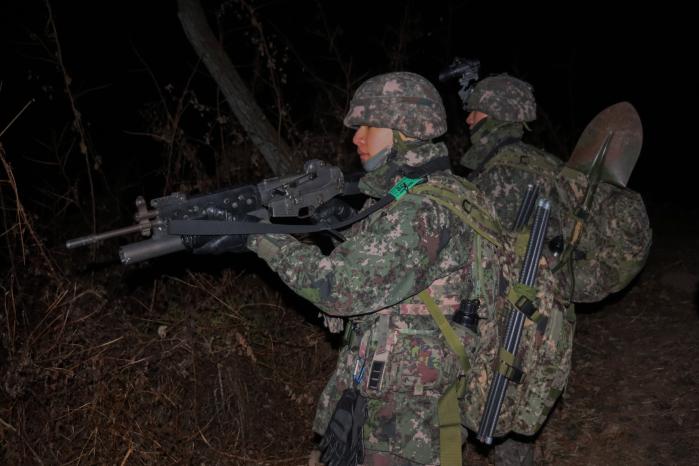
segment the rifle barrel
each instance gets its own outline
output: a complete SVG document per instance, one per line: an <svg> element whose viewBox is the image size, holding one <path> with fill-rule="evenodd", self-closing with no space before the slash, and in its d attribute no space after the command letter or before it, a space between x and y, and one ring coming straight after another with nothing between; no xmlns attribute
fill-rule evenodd
<svg viewBox="0 0 699 466"><path fill-rule="evenodd" d="M141 231L145 229L149 229L156 224L153 222L144 222L144 223L121 228L105 232L81 237L69 240L66 243L66 248L71 249L96 243L106 239Z"/></svg>

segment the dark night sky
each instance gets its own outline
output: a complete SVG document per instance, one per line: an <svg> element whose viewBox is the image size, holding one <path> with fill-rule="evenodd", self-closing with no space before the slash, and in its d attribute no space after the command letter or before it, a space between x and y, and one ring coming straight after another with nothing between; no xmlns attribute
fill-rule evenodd
<svg viewBox="0 0 699 466"><path fill-rule="evenodd" d="M357 77L392 70L386 51L401 50L399 66L435 80L440 68L457 56L480 57L485 74L506 71L533 83L539 103L567 141L574 141L587 122L598 112L617 101L628 100L639 110L644 126L644 149L631 185L648 197L663 201L692 200L694 176L690 169L696 156L695 129L697 98L695 27L686 25L690 17L686 12L660 9L610 11L609 5L573 4L534 11L522 7L506 14L503 7L481 2L436 1L426 2L330 2L275 0L253 2L267 34L278 45L290 47L285 94L291 109L301 109L316 91L304 65L329 81L338 78L338 65L325 58L331 55L328 40L317 35L322 28L320 4L330 29L341 31L335 42L343 60L350 61ZM137 111L144 102L156 99L155 87L143 64L147 64L161 87L170 83L182 87L197 60L180 27L174 1L53 1L52 5L66 65L71 75L79 105L101 155L109 162L130 152L149 150L123 131L138 129ZM1 69L0 126L4 127L29 98L38 100L1 140L16 165L37 151L36 141L71 117L68 107L58 108L61 82L55 68L44 60L47 54L32 36L46 40L46 7L43 1L31 0L2 5ZM247 78L254 58L246 31L231 13L224 24L228 52L241 50L231 58ZM451 130L462 123L454 87L439 85L449 109ZM215 87L202 68L196 79L203 89ZM219 2L203 1L209 11L215 11ZM302 123L307 119L301 110L291 114ZM399 46L401 21L406 42ZM46 86L53 86L53 100L49 100ZM238 8L238 2L229 2L231 12Z"/></svg>

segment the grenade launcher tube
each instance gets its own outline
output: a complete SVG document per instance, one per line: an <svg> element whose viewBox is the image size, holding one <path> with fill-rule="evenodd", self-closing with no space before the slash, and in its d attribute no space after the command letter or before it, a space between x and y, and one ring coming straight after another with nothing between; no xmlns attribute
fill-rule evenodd
<svg viewBox="0 0 699 466"><path fill-rule="evenodd" d="M169 235L162 237L149 239L126 245L120 248L119 255L122 263L126 265L184 250L187 249L180 235Z"/></svg>

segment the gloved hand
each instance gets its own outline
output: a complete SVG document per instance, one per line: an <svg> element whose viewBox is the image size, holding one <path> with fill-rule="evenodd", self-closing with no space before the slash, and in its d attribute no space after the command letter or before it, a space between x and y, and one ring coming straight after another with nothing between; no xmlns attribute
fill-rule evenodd
<svg viewBox="0 0 699 466"><path fill-rule="evenodd" d="M355 466L364 462L364 450L362 428L367 416L367 400L355 389L347 389L343 393L336 407L319 447L322 452L320 460L328 466Z"/></svg>
<svg viewBox="0 0 699 466"><path fill-rule="evenodd" d="M183 243L195 254L200 255L211 254L215 255L230 252L236 253L247 251L247 234L230 234L232 235L210 236L183 236ZM262 219L251 215L246 215L229 218L233 222L258 222Z"/></svg>
<svg viewBox="0 0 699 466"><path fill-rule="evenodd" d="M311 216L312 220L316 223L319 223L331 225L346 220L356 213L356 210L346 202L336 197L331 199L325 203L316 208Z"/></svg>

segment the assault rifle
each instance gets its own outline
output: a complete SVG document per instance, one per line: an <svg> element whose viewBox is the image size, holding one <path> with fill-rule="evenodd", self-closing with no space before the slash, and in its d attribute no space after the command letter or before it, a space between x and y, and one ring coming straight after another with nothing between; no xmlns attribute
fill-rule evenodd
<svg viewBox="0 0 699 466"><path fill-rule="evenodd" d="M66 241L66 247L70 249L100 242L106 239L139 232L149 239L131 243L120 248L119 254L122 264L134 263L187 249L182 234L171 231L173 222L180 225L195 221L225 221L236 225L240 234L260 232L260 224L243 221L246 215L267 219L310 218L316 209L336 196L358 193L355 183L345 181L345 177L339 168L317 159L305 162L303 173L289 176L266 179L259 183L238 186L211 193L189 197L185 193L177 192L150 201L150 210L142 196L136 197L135 225ZM317 231L330 229L326 227L274 224L262 226L270 231ZM201 235L212 235L208 231Z"/></svg>

